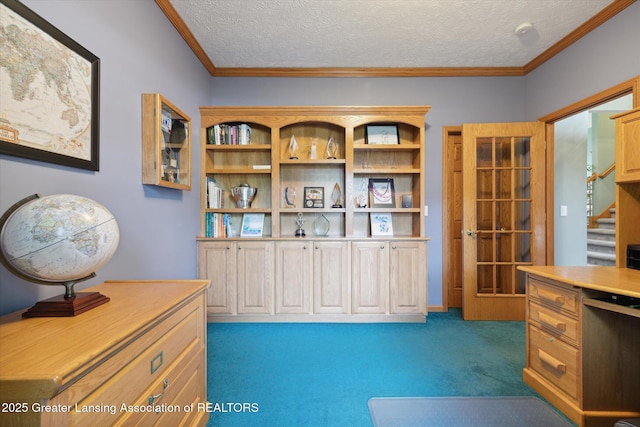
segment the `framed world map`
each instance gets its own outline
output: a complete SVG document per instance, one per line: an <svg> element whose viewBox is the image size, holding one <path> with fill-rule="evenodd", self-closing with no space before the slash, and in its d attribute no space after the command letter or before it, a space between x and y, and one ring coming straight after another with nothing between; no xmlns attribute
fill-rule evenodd
<svg viewBox="0 0 640 427"><path fill-rule="evenodd" d="M3 58L0 63L0 153L36 160L95 171L99 170L99 62L98 58L17 0L0 0L0 44Z"/></svg>

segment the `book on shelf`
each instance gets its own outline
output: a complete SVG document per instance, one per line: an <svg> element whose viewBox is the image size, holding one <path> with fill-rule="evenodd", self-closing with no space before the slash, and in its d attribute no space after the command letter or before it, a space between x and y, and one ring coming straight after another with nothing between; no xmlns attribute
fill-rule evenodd
<svg viewBox="0 0 640 427"><path fill-rule="evenodd" d="M372 236L393 236L393 226L391 213L370 213L371 233Z"/></svg>

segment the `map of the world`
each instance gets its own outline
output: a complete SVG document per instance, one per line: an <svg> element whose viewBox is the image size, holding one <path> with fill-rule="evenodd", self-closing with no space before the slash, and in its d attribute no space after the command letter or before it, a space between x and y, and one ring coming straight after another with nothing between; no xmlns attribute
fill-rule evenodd
<svg viewBox="0 0 640 427"><path fill-rule="evenodd" d="M0 140L86 160L91 160L91 63L56 40L4 5L0 4L0 88Z"/></svg>

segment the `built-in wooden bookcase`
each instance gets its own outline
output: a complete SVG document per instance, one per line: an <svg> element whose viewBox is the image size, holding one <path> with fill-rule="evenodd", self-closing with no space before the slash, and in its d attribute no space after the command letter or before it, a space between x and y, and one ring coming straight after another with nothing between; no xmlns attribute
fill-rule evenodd
<svg viewBox="0 0 640 427"><path fill-rule="evenodd" d="M409 107L201 107L201 200L199 248L199 275L212 281L209 318L250 315L252 320L268 320L274 315L294 321L304 314L313 315L316 320L323 316L352 316L380 320L391 314L414 320L426 315L426 237L424 233L424 125L429 106ZM264 274L251 280L241 280L246 274L238 261L251 241L253 251L261 252L259 263L265 267ZM265 214L262 235L250 239L239 237L243 215L250 213ZM370 180L392 183L387 187L393 191L393 203L371 206ZM231 196L231 189L242 184L257 188L257 194L250 207L240 208ZM371 216L381 214L391 218L393 233L386 235L372 235ZM382 263L376 277L370 277L371 269L351 267L362 262ZM322 203L305 202L305 189L323 195ZM292 251L312 251L298 262L290 260ZM375 140L376 130L389 131L388 138ZM296 237L301 214L305 237ZM221 193L220 204L211 203L211 195ZM333 189L339 189L341 200L334 204ZM225 269L225 275L215 273L216 265ZM293 139L297 148L294 154L289 150ZM400 249L415 256L400 256ZM415 284L413 288L404 288L406 281ZM408 276L398 281L398 271ZM235 250L237 255L224 255ZM249 313L248 306L257 308ZM376 294L375 301L367 299Z"/></svg>
<svg viewBox="0 0 640 427"><path fill-rule="evenodd" d="M393 237L412 238L424 237L424 118L430 107L201 107L202 123L202 153L201 238L209 237L207 223L212 217L206 213L228 214L232 223L231 229L237 234L243 213L265 212L264 238L293 238L297 225L298 212L303 214L305 232L313 233L313 223L323 214L330 222L328 237L371 238L370 213L390 212L393 220ZM370 207L369 182L371 178L393 180L395 207ZM246 144L217 142L212 136L215 125L233 127L245 125L250 128L251 135ZM366 127L377 124L398 127L398 144L367 144ZM259 190L250 208L237 208L231 194L231 188L245 183ZM305 187L321 187L324 191L323 207L305 207ZM222 207L211 207L208 202L208 182L213 181L223 190ZM342 207L333 207L332 193L337 184L341 192ZM327 158L327 142L332 138L337 148L334 159ZM290 158L289 147L292 136L296 140L298 148L297 159ZM294 206L288 205L285 199L285 191L289 187ZM367 206L360 206L356 199L361 195ZM315 158L310 154L315 144ZM238 235L226 235L227 239Z"/></svg>
<svg viewBox="0 0 640 427"><path fill-rule="evenodd" d="M142 94L142 183L182 190L191 190L191 119L183 112L159 93Z"/></svg>

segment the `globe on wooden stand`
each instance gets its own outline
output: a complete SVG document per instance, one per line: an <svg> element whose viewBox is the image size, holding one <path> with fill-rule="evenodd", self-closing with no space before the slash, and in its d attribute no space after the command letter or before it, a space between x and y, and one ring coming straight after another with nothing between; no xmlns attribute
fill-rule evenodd
<svg viewBox="0 0 640 427"><path fill-rule="evenodd" d="M119 241L119 230L114 217L105 207L90 199L79 196L65 194L42 197L37 193L21 200L8 209L0 218L0 262L13 274L25 280L46 285L63 285L66 293L38 302L24 313L22 317L71 317L82 313L108 302L109 298L97 292L75 292L74 287L77 283L95 277L95 271L103 266L115 252Z"/></svg>

